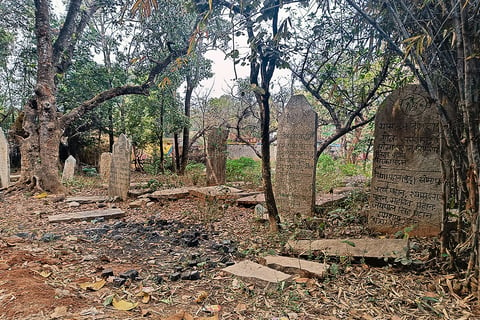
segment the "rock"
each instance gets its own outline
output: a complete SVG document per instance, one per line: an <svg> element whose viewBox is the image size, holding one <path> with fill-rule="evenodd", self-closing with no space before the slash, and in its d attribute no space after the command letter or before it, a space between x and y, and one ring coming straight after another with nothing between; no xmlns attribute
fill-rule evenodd
<svg viewBox="0 0 480 320"><path fill-rule="evenodd" d="M180 274L182 275L180 276L182 280L199 280L200 278L200 272L195 270L196 271L186 271Z"/></svg>
<svg viewBox="0 0 480 320"><path fill-rule="evenodd" d="M153 279L154 282L159 285L163 284L164 280L164 278L160 275L155 275Z"/></svg>
<svg viewBox="0 0 480 320"><path fill-rule="evenodd" d="M116 277L113 280L113 286L118 288L124 285L125 284L127 279L126 278Z"/></svg>
<svg viewBox="0 0 480 320"><path fill-rule="evenodd" d="M179 272L175 272L169 275L169 280L172 281L178 281L180 279L181 275Z"/></svg>
<svg viewBox="0 0 480 320"><path fill-rule="evenodd" d="M69 202L68 206L71 208L78 207L80 206L80 203L75 201L71 201L73 202Z"/></svg>
<svg viewBox="0 0 480 320"><path fill-rule="evenodd" d="M138 271L133 269L131 270L129 270L123 273L119 274L119 277L127 279L135 280L139 275Z"/></svg>
<svg viewBox="0 0 480 320"><path fill-rule="evenodd" d="M66 222L84 220L90 220L104 218L116 218L124 216L124 212L120 209L108 209L106 210L95 210L85 211L73 213L60 214L56 215L48 216L48 222Z"/></svg>
<svg viewBox="0 0 480 320"><path fill-rule="evenodd" d="M46 242L51 242L57 240L61 238L61 236L53 233L46 233L41 237L41 241Z"/></svg>
<svg viewBox="0 0 480 320"><path fill-rule="evenodd" d="M114 273L112 269L111 268L107 268L102 271L101 276L103 278L107 278L114 275Z"/></svg>

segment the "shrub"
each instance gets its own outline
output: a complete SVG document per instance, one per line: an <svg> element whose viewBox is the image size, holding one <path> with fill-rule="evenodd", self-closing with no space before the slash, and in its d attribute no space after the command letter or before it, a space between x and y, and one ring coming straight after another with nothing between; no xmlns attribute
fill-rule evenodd
<svg viewBox="0 0 480 320"><path fill-rule="evenodd" d="M255 184L259 184L261 180L261 167L260 162L246 157L242 157L238 159L231 159L227 160L226 167L226 175L227 181L243 181Z"/></svg>

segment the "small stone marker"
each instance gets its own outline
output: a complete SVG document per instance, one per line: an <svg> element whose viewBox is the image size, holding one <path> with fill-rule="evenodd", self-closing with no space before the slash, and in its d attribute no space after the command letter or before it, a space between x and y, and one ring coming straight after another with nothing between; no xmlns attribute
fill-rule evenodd
<svg viewBox="0 0 480 320"><path fill-rule="evenodd" d="M5 136L2 128L0 126L0 186L1 188L10 186L10 166L9 153L8 142Z"/></svg>
<svg viewBox="0 0 480 320"><path fill-rule="evenodd" d="M360 257L383 258L404 258L407 256L408 248L408 239L323 239L321 240L289 240L285 247L293 251L294 253L307 255L313 251L317 251L329 256L347 256Z"/></svg>
<svg viewBox="0 0 480 320"><path fill-rule="evenodd" d="M110 152L106 152L101 154L100 160L99 171L101 178L102 182L107 183L109 182L110 173L111 167L112 155Z"/></svg>
<svg viewBox="0 0 480 320"><path fill-rule="evenodd" d="M286 273L293 274L297 273L304 277L310 277L323 278L328 269L328 265L327 264L310 261L296 258L281 256L274 256L270 255L265 257L265 265L269 267Z"/></svg>
<svg viewBox="0 0 480 320"><path fill-rule="evenodd" d="M66 160L65 162L63 171L62 176L62 182L65 182L74 178L76 164L76 160L71 154Z"/></svg>
<svg viewBox="0 0 480 320"><path fill-rule="evenodd" d="M126 200L128 196L128 192L130 184L130 171L131 149L131 144L128 139L123 133L119 137L118 141L114 143L112 157L108 191L109 197L113 198L118 197L122 200Z"/></svg>
<svg viewBox="0 0 480 320"><path fill-rule="evenodd" d="M299 217L305 217L312 216L314 211L315 197L316 145L317 131L317 115L313 110L303 95L295 95L290 99L280 120L277 138L277 147L275 181L275 197L279 213L283 219L292 221Z"/></svg>
<svg viewBox="0 0 480 320"><path fill-rule="evenodd" d="M410 85L396 91L386 98L378 110L375 121L375 132L373 169L370 200L369 227L379 232L394 233L408 227L415 227L410 234L424 236L439 235L444 198L443 189L440 124L436 109L425 92L420 85Z"/></svg>
<svg viewBox="0 0 480 320"><path fill-rule="evenodd" d="M221 270L239 277L247 281L248 281L263 285L270 283L277 283L291 279L291 275L275 270L248 260L245 260L223 269Z"/></svg>
<svg viewBox="0 0 480 320"><path fill-rule="evenodd" d="M207 132L207 148L206 171L207 185L210 186L225 184L226 180L226 168L227 150L227 146L228 130L223 128L215 128Z"/></svg>
<svg viewBox="0 0 480 320"><path fill-rule="evenodd" d="M68 197L64 200L67 202L77 202L81 204L98 203L106 202L108 201L108 197L106 196L76 196L74 197Z"/></svg>
<svg viewBox="0 0 480 320"><path fill-rule="evenodd" d="M96 218L106 218L104 219L123 217L125 213L120 209L109 209L105 210L101 209L102 210L97 210L85 211L73 213L62 214L50 216L48 217L48 221L52 223L55 222L66 222L75 221L88 220L92 220Z"/></svg>

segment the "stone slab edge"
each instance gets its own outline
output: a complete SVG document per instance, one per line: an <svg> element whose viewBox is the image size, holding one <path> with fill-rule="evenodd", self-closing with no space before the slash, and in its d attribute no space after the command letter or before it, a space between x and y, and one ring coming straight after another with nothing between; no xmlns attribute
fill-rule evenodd
<svg viewBox="0 0 480 320"><path fill-rule="evenodd" d="M286 250L291 250L297 254L306 255L313 251L318 251L328 256L346 256L361 257L384 258L403 258L407 257L408 249L408 239L325 239L323 240L289 240L286 245Z"/></svg>
<svg viewBox="0 0 480 320"><path fill-rule="evenodd" d="M254 262L247 260L245 260L223 269L221 270L225 272L229 273L238 277L246 281L255 283L264 286L268 284L277 283L290 280L291 275L270 268Z"/></svg>
<svg viewBox="0 0 480 320"><path fill-rule="evenodd" d="M57 222L68 222L72 221L91 220L96 218L100 218L102 217L107 219L112 218L116 218L123 217L125 213L120 209L109 209L105 210L96 210L86 211L71 213L48 216L48 221L52 223Z"/></svg>

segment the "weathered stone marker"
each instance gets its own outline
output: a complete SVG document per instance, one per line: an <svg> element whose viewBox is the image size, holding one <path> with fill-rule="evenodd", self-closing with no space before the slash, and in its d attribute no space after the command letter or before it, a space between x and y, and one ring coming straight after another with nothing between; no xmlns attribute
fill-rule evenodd
<svg viewBox="0 0 480 320"><path fill-rule="evenodd" d="M1 127L0 129L0 187L8 187L10 184L10 166L9 153L8 142L6 138L2 129Z"/></svg>
<svg viewBox="0 0 480 320"><path fill-rule="evenodd" d="M277 138L277 148L275 180L275 196L278 210L282 218L292 221L299 217L311 216L314 212L315 196L315 173L316 143L317 115L313 110L303 95L296 95L290 99L280 120Z"/></svg>
<svg viewBox="0 0 480 320"><path fill-rule="evenodd" d="M206 171L207 185L210 186L225 184L226 180L226 168L227 150L227 146L228 130L223 128L214 128L208 132L207 137L207 154Z"/></svg>
<svg viewBox="0 0 480 320"><path fill-rule="evenodd" d="M63 171L62 176L62 182L65 182L74 178L75 169L76 165L76 160L71 154L66 160L65 162Z"/></svg>
<svg viewBox="0 0 480 320"><path fill-rule="evenodd" d="M436 235L440 232L442 211L444 202L441 154L440 145L441 141L439 119L435 108L431 103L425 91L418 85L410 85L391 94L380 107L377 113L375 123L374 159L370 201L369 226L376 231L394 233L408 227L415 226L411 234L426 236Z"/></svg>
<svg viewBox="0 0 480 320"><path fill-rule="evenodd" d="M105 152L101 154L99 167L99 171L102 181L102 182L106 183L109 182L110 172L111 163L112 159L112 154L109 152Z"/></svg>
<svg viewBox="0 0 480 320"><path fill-rule="evenodd" d="M123 134L121 134L118 139L118 141L114 143L112 156L108 193L110 198L118 197L123 200L126 200L128 195L128 191L130 184L130 171L131 149L131 144L127 137Z"/></svg>

